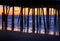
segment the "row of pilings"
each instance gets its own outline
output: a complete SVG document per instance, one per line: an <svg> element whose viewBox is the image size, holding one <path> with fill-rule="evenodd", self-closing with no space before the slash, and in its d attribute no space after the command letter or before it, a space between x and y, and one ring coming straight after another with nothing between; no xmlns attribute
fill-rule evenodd
<svg viewBox="0 0 60 41"><path fill-rule="evenodd" d="M7 5L6 8L6 14L4 14L5 10L4 11L4 6L3 4L3 8L2 19L2 30L5 29L6 31L7 27L7 24L8 26L7 21L9 11L7 11ZM44 14L43 15L44 25L45 33L48 33L50 28L49 15L49 8L47 8L47 10L46 21L45 23ZM23 7L19 7L21 8L19 17L20 25L20 32L23 32L23 26L24 28L23 23ZM32 33L35 33L35 7L33 7L32 10ZM57 21L56 17L56 13L54 16L54 22L55 28L54 28L56 31L57 27L56 26L58 22L58 26L59 26L58 29L59 31L60 29L60 13L59 9L57 9L58 11L58 21L56 24L56 19ZM37 27L36 25L37 31L38 34L38 28L39 30L38 26L41 25L41 16L37 15L40 13L37 13L36 19L37 21L37 25L36 23ZM30 8L28 6L28 15L26 20L26 17L24 17L25 22L27 25L27 31L28 33L29 25L29 16ZM13 9L12 20L12 32L14 29L14 7L13 5ZM37 11L39 10L40 11L39 7ZM10 7L9 6L9 8L10 8ZM43 8L42 9L43 11ZM38 19L38 17L39 17L39 18ZM39 21L39 22L38 23L38 21ZM60 31L59 32L60 34Z"/></svg>

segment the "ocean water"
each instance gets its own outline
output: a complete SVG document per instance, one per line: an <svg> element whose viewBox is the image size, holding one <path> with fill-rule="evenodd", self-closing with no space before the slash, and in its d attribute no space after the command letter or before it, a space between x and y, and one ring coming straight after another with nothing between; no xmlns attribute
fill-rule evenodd
<svg viewBox="0 0 60 41"><path fill-rule="evenodd" d="M57 25L56 26L54 25L54 16L49 16L49 22L50 22L50 25L49 26L50 26L50 31L55 31L56 30L57 32L59 28L58 28L58 17L56 16L56 23ZM45 24L46 24L46 16L44 16L44 20L43 20L43 16L41 16L41 20L40 21L41 21L41 25L38 25L38 31L40 31L41 29L44 29L44 21L45 21ZM14 16L14 26L15 28L20 28L20 21L18 21L18 18L19 16ZM11 24L12 24L12 16L8 16L8 27L11 27ZM32 29L32 16L29 16L29 29ZM27 25L25 24L25 22L24 22L25 20L23 19L23 26L25 30L27 30ZM0 16L0 27L2 25L2 16ZM37 24L36 24L36 16L35 16L35 30L37 30L37 27L36 26L37 26ZM27 16L25 16L27 18ZM38 21L38 23L40 22ZM48 29L46 28L46 29ZM24 17L23 17L24 18ZM38 17L39 18L39 17ZM39 19L38 20L39 20ZM56 29L55 28L56 28ZM54 29L55 29L55 30Z"/></svg>

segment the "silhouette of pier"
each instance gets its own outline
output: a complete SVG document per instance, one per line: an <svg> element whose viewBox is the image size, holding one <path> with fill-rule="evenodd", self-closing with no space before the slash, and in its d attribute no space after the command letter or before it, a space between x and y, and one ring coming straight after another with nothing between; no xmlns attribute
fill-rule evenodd
<svg viewBox="0 0 60 41"><path fill-rule="evenodd" d="M3 5L3 13L2 13L2 31L5 28L6 31L6 28L7 28L7 18L8 18L8 13L6 14L4 13L4 5L6 5L6 8L8 5L9 7L13 7L13 14L12 14L12 32L14 30L14 6L17 6L20 7L21 11L20 10L19 21L20 21L20 32L23 32L23 20L25 20L25 19L23 19L23 8L26 8L26 7L28 8L28 16L27 15L26 24L27 24L27 33L29 28L29 12L30 12L30 8L32 8L32 33L35 33L35 8L42 8L43 14L42 16L43 16L43 20L44 20L44 29L45 29L45 33L47 34L47 33L49 33L49 29L50 29L50 22L49 22L49 17L50 15L49 15L49 8L53 8L56 9L58 11L58 22L56 22L56 14L54 15L54 23L56 27L57 23L58 23L58 25L59 27L57 27L59 31L59 34L60 34L60 9L59 10L60 7L59 4L56 3L56 2L53 2L54 4L45 1L43 2L42 1L37 3L35 2L34 4L33 2L28 2L28 1L27 2L26 1L25 2L24 1L22 2L20 0L17 1L15 0L13 1L12 0L9 0L9 1L6 0L6 1L2 0L3 3L0 3L1 5ZM37 28L37 33L38 33L39 25L41 25L41 16L39 16L39 11L40 11L40 9L37 9L38 12L37 12L36 20L37 20L37 26L36 27ZM44 12L43 9L44 7L47 8L46 23L44 18ZM27 3L27 4L24 4L24 3ZM7 12L7 9L6 9L6 12ZM55 27L53 28L56 29ZM8 3L8 2L10 2ZM46 3L44 4L44 3ZM40 21L38 22L38 21ZM39 3L39 4L38 4ZM57 12L56 12L57 13Z"/></svg>

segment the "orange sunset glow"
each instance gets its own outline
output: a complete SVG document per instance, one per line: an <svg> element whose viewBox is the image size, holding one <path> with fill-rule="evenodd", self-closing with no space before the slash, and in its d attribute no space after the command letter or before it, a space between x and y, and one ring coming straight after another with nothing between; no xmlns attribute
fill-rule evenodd
<svg viewBox="0 0 60 41"><path fill-rule="evenodd" d="M40 13L38 15L43 15L43 14L46 15L47 14L47 8L43 8L43 11L42 8L39 8L39 10L38 10L38 8L35 8L35 15L37 15L37 13ZM49 15L54 15L54 14L57 14L58 12L56 9L53 8L49 8ZM20 10L22 9L18 7L14 7L14 15L19 15L20 14ZM23 16L25 14L25 15L28 15L28 8L23 8ZM0 5L0 15L2 15L2 12L3 12L3 7ZM12 7L11 6L9 11L9 15L12 15L12 12L13 10L12 10ZM32 15L32 8L30 8L29 15ZM6 13L6 10L5 10L5 13ZM6 8L5 8L6 9ZM37 11L38 10L38 11ZM40 11L39 11L40 10Z"/></svg>

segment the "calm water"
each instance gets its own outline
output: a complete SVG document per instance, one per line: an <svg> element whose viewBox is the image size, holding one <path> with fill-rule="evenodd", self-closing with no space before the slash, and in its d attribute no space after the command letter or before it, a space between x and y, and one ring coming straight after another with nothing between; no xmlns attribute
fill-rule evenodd
<svg viewBox="0 0 60 41"><path fill-rule="evenodd" d="M54 31L54 28L57 27L56 30L57 31L58 31L58 22L57 24L58 21L58 17L56 16L57 21L56 19L56 21L57 25L55 27L54 24L54 16L49 16L50 26L50 31ZM18 21L18 17L20 16L14 16L14 22L15 28L19 28L20 26L18 25L20 25ZM39 30L44 29L44 23L43 16L41 16L41 25L38 26ZM8 16L8 27L11 27L12 20L11 22L12 19L12 16ZM33 29L32 28L32 16L29 16L29 28ZM0 16L0 27L2 24L2 16ZM27 29L27 28L26 24L23 23L25 29ZM36 28L36 15L35 17L35 30ZM44 16L45 22L46 24L46 16ZM26 18L27 18L27 17L26 16ZM24 22L24 21L23 20L23 22Z"/></svg>

